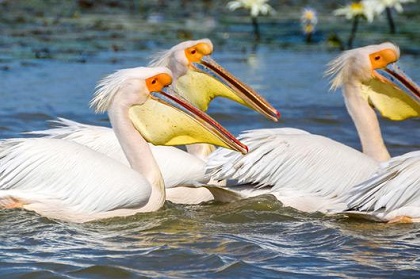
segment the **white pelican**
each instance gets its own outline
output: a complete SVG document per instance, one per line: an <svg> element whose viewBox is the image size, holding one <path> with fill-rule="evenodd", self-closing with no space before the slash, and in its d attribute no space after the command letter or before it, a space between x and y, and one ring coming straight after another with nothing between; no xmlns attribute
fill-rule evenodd
<svg viewBox="0 0 420 279"><path fill-rule="evenodd" d="M419 116L420 112L419 92L418 87L399 70L387 68L388 64L395 62L399 59L399 49L390 42L346 51L331 63L327 73L335 76L332 82L332 89L342 87L347 108L357 128L365 154L327 138L294 129L253 130L244 133L238 138L249 147L249 153L244 156L220 149L211 154L207 166L207 173L216 179L233 179L241 183L252 183L261 186L274 186L266 193L272 193L287 206L310 212L317 211L326 212L331 209L342 210L347 208L344 202L335 198L347 195L354 185L362 182L372 176L378 168L378 160L386 160L390 157L382 138L377 117L372 107L376 107L383 116L396 120ZM385 73L380 73L383 68ZM385 72L390 78L386 78ZM408 90L409 94L402 89Z"/></svg>
<svg viewBox="0 0 420 279"><path fill-rule="evenodd" d="M216 97L225 97L255 110L271 120L276 121L280 115L278 111L270 105L267 101L251 88L232 75L208 56L213 52L213 46L210 40L206 39L183 42L166 51L157 54L157 58L151 61L151 66L166 66L173 72L174 80L173 84L180 95L201 110L206 111L210 102ZM187 145L188 153L174 147L162 146L150 146L162 173L167 188L172 188L179 185L192 185L209 181L205 176L205 161L207 157L215 148L208 144ZM37 131L32 133L45 135L48 137L74 141L84 145L96 151L107 155L128 165L127 161L111 128L83 124L61 118L56 123L61 127L44 131ZM198 203L214 198L205 188L190 188L187 196L180 187L167 192L167 198L173 202L182 203Z"/></svg>
<svg viewBox="0 0 420 279"><path fill-rule="evenodd" d="M185 144L199 142L207 142L234 149L245 153L247 148L208 116L187 103L160 91L172 82L171 71L164 67L136 68L121 70L107 77L100 82L91 104L100 112L108 111L111 125L129 163L129 167L111 158L75 142L48 138L8 139L0 142L0 208L13 208L18 207L34 211L46 217L75 222L83 222L110 217L131 215L140 212L148 212L160 209L165 201L165 188L161 173L146 140L158 144ZM150 96L151 91L164 96L167 99L159 99L155 96Z"/></svg>

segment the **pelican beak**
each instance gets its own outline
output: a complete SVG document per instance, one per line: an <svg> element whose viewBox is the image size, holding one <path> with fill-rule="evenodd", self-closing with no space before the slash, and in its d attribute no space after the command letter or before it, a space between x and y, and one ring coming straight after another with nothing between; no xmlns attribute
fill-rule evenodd
<svg viewBox="0 0 420 279"><path fill-rule="evenodd" d="M380 113L383 117L397 121L420 116L420 87L414 82L394 63L391 63L386 68L379 70L373 70L373 78L363 84L367 86L361 89L365 96L369 101Z"/></svg>
<svg viewBox="0 0 420 279"><path fill-rule="evenodd" d="M247 146L243 144L217 122L205 113L178 97L161 91L155 91L144 104L132 106L129 110L129 116L134 126L148 142L157 145L183 145L197 143L208 143L238 151L245 155L248 151Z"/></svg>
<svg viewBox="0 0 420 279"><path fill-rule="evenodd" d="M190 64L190 67L186 74L178 78L175 85L178 91L182 93L184 98L188 100L195 106L201 110L206 111L210 102L216 97L225 97L250 108L260 113L272 121L277 121L280 117L280 113L260 95L249 86L242 82L218 64L208 55L205 55L200 60Z"/></svg>

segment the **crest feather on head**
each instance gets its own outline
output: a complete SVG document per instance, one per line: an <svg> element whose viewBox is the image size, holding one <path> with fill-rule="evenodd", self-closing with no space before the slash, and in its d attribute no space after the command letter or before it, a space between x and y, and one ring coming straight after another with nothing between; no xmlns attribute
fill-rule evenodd
<svg viewBox="0 0 420 279"><path fill-rule="evenodd" d="M165 67L137 67L135 68L121 69L112 74L111 74L100 80L96 87L96 90L92 99L90 103L90 107L94 108L95 112L100 113L107 111L111 104L115 96L119 92L126 82L133 79L137 79L146 80L146 79L159 74L164 73L169 74L171 77L172 75L171 71Z"/></svg>
<svg viewBox="0 0 420 279"><path fill-rule="evenodd" d="M156 53L149 64L149 66L155 67L158 66L162 66L166 67L170 66L171 61L172 57L177 51L186 49L200 43L206 43L210 45L213 49L213 45L212 42L208 39L202 39L198 40L191 40L179 43L168 50L166 50Z"/></svg>
<svg viewBox="0 0 420 279"><path fill-rule="evenodd" d="M371 78L372 68L369 56L371 54L386 49L393 49L397 54L397 58L401 54L398 46L388 42L377 45L370 45L365 47L357 48L345 51L329 63L327 64L328 68L325 73L325 76L329 76L331 78L330 85L331 83L330 90L335 90L343 86L343 84L353 79L358 79L361 81Z"/></svg>

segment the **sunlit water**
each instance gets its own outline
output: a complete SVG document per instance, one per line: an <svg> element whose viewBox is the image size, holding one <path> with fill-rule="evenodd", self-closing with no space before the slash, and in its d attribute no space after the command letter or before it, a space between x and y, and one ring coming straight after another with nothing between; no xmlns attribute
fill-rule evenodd
<svg viewBox="0 0 420 279"><path fill-rule="evenodd" d="M21 210L0 210L0 278L129 278L149 277L172 278L274 278L295 277L396 278L420 276L420 225L391 225L365 222L338 217L332 218L317 214L306 214L284 207L270 195L226 204L211 203L195 206L184 206L168 203L158 212L83 224L73 224L46 219L34 213ZM235 134L247 129L274 127L296 127L327 136L356 148L360 148L353 124L346 112L340 92L328 93L328 80L322 77L326 63L338 54L310 50L298 52L261 47L254 53L233 53L226 50L216 52L215 57L221 64L252 86L280 110L283 119L278 123L272 123L253 112L233 103L219 100L215 102L209 112ZM107 115L96 115L87 107L96 83L103 76L121 68L147 64L150 52L120 54L106 53L90 57L83 63L41 60L31 61L2 61L0 73L0 138L17 137L22 132L50 127L47 121L59 116L86 123L108 125ZM385 140L393 156L420 149L419 120L392 122L382 120L382 128ZM419 57L403 56L401 65L414 80L420 81Z"/></svg>

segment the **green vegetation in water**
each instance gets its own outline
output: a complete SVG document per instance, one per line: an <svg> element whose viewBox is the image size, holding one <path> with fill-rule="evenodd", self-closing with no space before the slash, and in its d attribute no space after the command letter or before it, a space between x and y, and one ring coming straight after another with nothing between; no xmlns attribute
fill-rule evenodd
<svg viewBox="0 0 420 279"><path fill-rule="evenodd" d="M186 0L172 1L142 1L138 0L126 1L105 0L101 1L85 0L24 0L18 1L0 0L0 60L19 58L75 59L84 62L86 57L101 51L131 51L166 48L183 40L209 37L220 49L224 47L235 48L240 50L255 49L257 44L262 44L270 47L320 50L337 49L348 36L350 31L349 22L342 18L335 17L331 12L341 5L335 1L326 1L318 2L298 0L292 1L271 1L271 5L277 13L259 17L260 39L257 43L252 35L253 27L249 22L249 11L229 11L225 1L190 1ZM397 34L389 34L386 19L381 17L372 23L362 22L359 26L354 47L386 41L392 41L398 44L405 53L420 54L420 31L417 27L420 23L420 5L413 3L404 6L404 14L394 14L397 30ZM302 8L309 5L317 10L318 24L310 45L305 44L305 37L301 30L300 19Z"/></svg>

